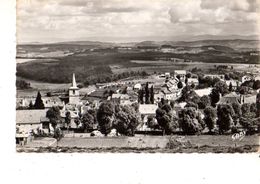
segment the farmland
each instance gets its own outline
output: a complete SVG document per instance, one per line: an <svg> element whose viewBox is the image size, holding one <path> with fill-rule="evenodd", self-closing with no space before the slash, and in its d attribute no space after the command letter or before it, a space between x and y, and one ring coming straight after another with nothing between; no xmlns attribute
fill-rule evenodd
<svg viewBox="0 0 260 184"><path fill-rule="evenodd" d="M228 41L229 47L226 42L222 43L226 46L216 45L206 45L207 41L190 43L186 42L172 43L172 48L177 51L166 53L159 51L160 45L155 49L151 49L147 43L134 43L127 52L123 52L119 49L120 45L109 43L94 42L70 43L45 44L33 45L19 45L17 51L17 76L32 80L51 83L70 83L71 73L76 73L78 81L86 85L98 82L109 82L117 79L118 74L131 71L140 72L144 71L149 73L171 71L177 69L190 69L194 67L209 69L213 67L212 63L239 64L243 63L250 64L259 64L259 56L251 56L249 51L244 51L237 47L231 48L231 46L236 45L236 41ZM172 58L180 59L186 62L171 62ZM214 44L214 41L208 41L209 44ZM254 53L259 48L252 49ZM193 52L194 49L201 52ZM185 46L179 45L177 44L184 44ZM202 64L207 62L207 65ZM215 42L219 44L222 42Z"/></svg>

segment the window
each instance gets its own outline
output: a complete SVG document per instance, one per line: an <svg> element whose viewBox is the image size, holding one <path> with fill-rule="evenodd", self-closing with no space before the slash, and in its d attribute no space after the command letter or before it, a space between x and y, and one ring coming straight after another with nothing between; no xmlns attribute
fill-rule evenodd
<svg viewBox="0 0 260 184"><path fill-rule="evenodd" d="M75 95L75 90L73 90L73 94Z"/></svg>

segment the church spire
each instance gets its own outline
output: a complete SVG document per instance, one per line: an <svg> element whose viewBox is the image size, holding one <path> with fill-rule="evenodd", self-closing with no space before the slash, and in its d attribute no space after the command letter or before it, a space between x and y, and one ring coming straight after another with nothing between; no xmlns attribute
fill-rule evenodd
<svg viewBox="0 0 260 184"><path fill-rule="evenodd" d="M75 74L73 73L72 86L73 88L77 88L77 86L75 78Z"/></svg>

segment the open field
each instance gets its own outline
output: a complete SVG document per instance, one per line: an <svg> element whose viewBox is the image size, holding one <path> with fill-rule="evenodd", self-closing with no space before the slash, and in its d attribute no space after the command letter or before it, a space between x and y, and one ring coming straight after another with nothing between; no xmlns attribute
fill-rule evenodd
<svg viewBox="0 0 260 184"><path fill-rule="evenodd" d="M173 153L191 153L195 152L204 153L210 152L219 153L248 152L259 152L259 135L246 136L242 140L238 141L233 141L230 135L213 136L211 135L189 136L153 136L137 135L134 137L66 137L61 139L58 143L58 148L56 143L48 147L44 146L27 147L21 148L17 148L18 152L84 152L146 152L150 153L154 152ZM169 147L169 139L173 140L172 144Z"/></svg>

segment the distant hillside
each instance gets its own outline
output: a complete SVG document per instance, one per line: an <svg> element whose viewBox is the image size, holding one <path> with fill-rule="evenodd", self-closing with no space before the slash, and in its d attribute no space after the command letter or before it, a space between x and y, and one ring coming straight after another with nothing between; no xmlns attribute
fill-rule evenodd
<svg viewBox="0 0 260 184"><path fill-rule="evenodd" d="M215 50L225 51L225 49L228 49L229 51L236 50L259 50L260 42L259 40L246 40L236 39L234 40L208 40L188 41L176 41L178 42L170 41L161 41L163 42L147 41L141 42L136 44L136 46L157 46L168 45L178 47L176 46L189 47L202 47L214 45L214 47L217 49ZM222 48L220 47L216 48L218 46L222 46Z"/></svg>

